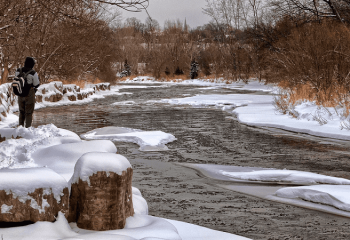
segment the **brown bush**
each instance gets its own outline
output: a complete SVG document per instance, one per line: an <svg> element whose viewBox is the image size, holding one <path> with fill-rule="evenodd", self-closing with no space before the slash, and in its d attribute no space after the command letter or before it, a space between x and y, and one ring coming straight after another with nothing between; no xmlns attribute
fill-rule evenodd
<svg viewBox="0 0 350 240"><path fill-rule="evenodd" d="M278 51L272 54L270 60L272 65L271 69L274 71L273 77L287 82L285 87L298 94L311 94L315 100L321 104L331 102L349 92L350 88L350 34L347 28L343 24L332 22L326 22L321 24L307 24L301 27L296 28L292 31L290 36L277 44ZM310 96L305 96L305 98L310 98Z"/></svg>

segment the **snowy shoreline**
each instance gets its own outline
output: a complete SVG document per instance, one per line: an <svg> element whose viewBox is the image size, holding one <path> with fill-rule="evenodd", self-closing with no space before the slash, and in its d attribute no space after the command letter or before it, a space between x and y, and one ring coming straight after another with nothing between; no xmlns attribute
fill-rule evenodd
<svg viewBox="0 0 350 240"><path fill-rule="evenodd" d="M304 102L294 108L299 118L294 118L289 115L283 115L276 110L273 104L274 98L280 89L275 85L266 85L262 82L255 80L251 80L246 84L242 82L236 82L228 84L221 80L217 82L194 80L188 80L180 82L158 82L146 77L140 77L131 80L125 81L125 83L142 84L158 83L163 84L193 85L198 87L235 89L260 92L264 92L264 95L258 94L248 94L210 95L198 94L197 96L171 99L165 99L157 101L149 101L149 103L163 103L175 105L189 105L195 107L215 107L231 113L240 122L247 125L259 127L268 127L281 129L298 133L308 134L314 136L344 140L350 140L350 130L341 126L347 119L341 119L333 108L328 108L322 112L314 102ZM316 115L321 118L325 119L324 124L320 125L320 123L317 119Z"/></svg>
<svg viewBox="0 0 350 240"><path fill-rule="evenodd" d="M17 115L10 114L0 124L0 131L3 138L8 133L8 137L21 135L22 139L10 139L1 143L0 150L8 157L2 168L10 167L15 168L46 166L54 170L69 181L76 160L86 152L92 151L103 152L114 152L114 144L110 141L131 141L139 144L141 148L148 145L160 147L152 150L158 151L166 148L165 144L175 140L176 136L160 132L136 134L142 130L130 129L126 132L117 132L126 129L115 129L115 134L105 134L99 130L94 130L82 137L88 139L101 139L99 140L83 141L74 133L48 125L27 130L23 128L17 128L15 135L5 128L14 125L17 121ZM321 129L334 129L336 125L315 127L316 122L306 118L298 120L284 115L276 115L272 105L273 95L245 94L213 95L199 95L192 97L151 101L145 104L152 104L156 102L178 105L191 105L195 107L215 107L231 113L241 122L248 125L265 126L280 127L287 130L290 128L297 132L310 133L304 128L312 127L319 136L350 140L349 132L342 130L344 134L334 133L329 133ZM328 212L338 214L333 207L347 211L343 216L349 216L350 203L343 199L350 191L349 185L324 185L322 181L320 185L310 186L293 188L287 187L278 189L270 196L270 200L282 199L285 203L297 205L293 199L298 199L300 206L306 207L310 201L322 206L316 210L322 210L323 205L333 206ZM60 217L57 222L48 224L50 230L59 229L66 229L64 235L54 235L47 233L34 232L29 238L42 239L69 239L77 236L82 239L98 238L98 233L85 232L73 225L69 225ZM165 87L169 84L184 84L195 85L199 87L222 88L228 88L255 91L262 91L273 94L276 90L274 86L267 86L261 83L254 81L247 85L241 83L229 84L201 83L197 81L186 81L182 83L161 83L160 87ZM220 174L227 177L251 181L256 179L268 182L276 178L276 173L279 179L283 170L274 170L278 172L260 175L259 171L242 173L238 177L237 172L224 169ZM111 91L89 96L86 100L71 102L64 101L46 105L84 104L94 98L112 94L131 94L129 93L119 93L119 89L135 87L118 85L112 87ZM197 229L198 234L205 231L209 238L199 237L199 239L213 239L217 236L225 235L225 239L247 239L235 235L218 232L193 225L193 229ZM185 223L167 220L175 224L179 235L172 235L168 238L160 239L193 239L193 235L185 234L184 229L191 227ZM146 225L141 226L147 229L146 233L152 232L151 236L141 235L130 235L131 239L145 239L152 236L158 238L161 231L157 229L153 231L151 225ZM44 222L40 222L30 226L22 227L23 232L38 228ZM347 179L332 179L332 184L348 184ZM121 232L116 232L102 234L109 239L120 239L114 237ZM301 183L298 178L291 177L287 181L297 185ZM142 222L152 223L151 218L143 217L135 216ZM311 181L308 185L312 185L319 176L307 174ZM135 198L144 206L145 201L140 194L136 194ZM4 229L11 236L15 236L16 232L11 229ZM156 143L151 141L154 136L160 137ZM12 156L16 156L22 161L14 162ZM38 147L33 150L28 149L29 144ZM146 212L145 207L140 207L138 212ZM172 231L170 226L162 231ZM239 191L238 187L229 190ZM136 102L128 101L131 106ZM16 153L7 151L16 149ZM75 235L78 230L82 235ZM331 178L324 175L323 179ZM158 83L151 80L149 83ZM321 196L318 200L315 195ZM80 148L78 152L74 150ZM64 167L60 166L64 162Z"/></svg>

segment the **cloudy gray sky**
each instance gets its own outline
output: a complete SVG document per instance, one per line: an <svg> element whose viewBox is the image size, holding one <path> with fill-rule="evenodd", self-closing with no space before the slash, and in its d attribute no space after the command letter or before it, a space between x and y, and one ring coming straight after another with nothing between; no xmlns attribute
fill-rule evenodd
<svg viewBox="0 0 350 240"><path fill-rule="evenodd" d="M202 13L202 8L205 8L206 4L206 0L149 0L150 3L148 9L150 16L158 21L162 28L165 20L174 20L179 19L182 21L186 20L188 25L192 28L208 23L211 20L208 16ZM131 17L135 17L139 19L143 22L147 18L147 14L145 12L139 13L133 13L122 11L122 15L124 19Z"/></svg>

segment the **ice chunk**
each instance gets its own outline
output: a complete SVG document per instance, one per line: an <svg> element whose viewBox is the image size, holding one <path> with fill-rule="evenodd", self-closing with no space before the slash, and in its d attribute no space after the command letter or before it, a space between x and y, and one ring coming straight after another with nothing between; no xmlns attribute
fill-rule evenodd
<svg viewBox="0 0 350 240"><path fill-rule="evenodd" d="M120 127L105 127L90 131L82 135L81 134L81 138L86 139L108 139L112 141L116 141L131 142L135 143L139 145L141 151L157 151L168 150L168 148L164 145L177 139L172 135L168 133L165 133L161 131L145 131L137 129L126 128Z"/></svg>
<svg viewBox="0 0 350 240"><path fill-rule="evenodd" d="M282 198L299 198L304 200L322 204L329 205L344 211L350 211L350 197L349 199L350 191L350 186L338 185L317 185L315 186L289 187L280 189L276 191L275 195Z"/></svg>

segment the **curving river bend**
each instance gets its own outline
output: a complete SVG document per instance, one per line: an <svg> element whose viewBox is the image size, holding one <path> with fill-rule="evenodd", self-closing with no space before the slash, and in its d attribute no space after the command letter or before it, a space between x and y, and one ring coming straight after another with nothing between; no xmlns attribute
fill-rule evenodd
<svg viewBox="0 0 350 240"><path fill-rule="evenodd" d="M155 87L123 89L119 91L133 94L112 95L102 99L96 99L89 104L52 107L35 110L33 126L51 123L59 127L81 134L94 129L107 126L125 127L146 130L159 130L174 135L178 140L167 145L170 151L158 152L141 152L136 144L120 142L116 144L119 153L125 156L132 164L134 169L133 186L139 188L149 205L149 215L183 221L222 231L236 234L254 239L350 239L350 222L348 218L269 201L220 188L216 184L225 184L225 182L206 178L197 171L181 166L175 163L193 163L259 167L308 171L350 179L349 143L342 141L335 141L269 129L254 128L241 124L219 109L195 108L184 106L174 106L163 104L146 104L145 101L190 96L197 94L214 94L251 93L247 91L227 89L205 89L192 86L163 86L153 85ZM114 102L135 101L133 105L110 105Z"/></svg>

